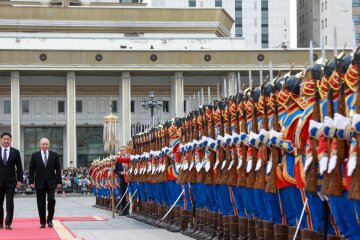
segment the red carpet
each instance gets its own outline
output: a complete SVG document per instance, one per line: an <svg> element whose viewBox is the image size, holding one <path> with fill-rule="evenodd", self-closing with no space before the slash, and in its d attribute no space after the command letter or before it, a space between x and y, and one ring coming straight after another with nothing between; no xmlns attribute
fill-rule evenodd
<svg viewBox="0 0 360 240"><path fill-rule="evenodd" d="M78 239L63 223L63 221L103 221L108 220L102 217L92 216L82 216L78 217L56 217L53 222L55 228L51 228L39 229L39 218L18 218L14 219L12 224L13 230L9 231L10 230L0 229L0 240L53 240L68 239L66 240L74 239L72 240Z"/></svg>

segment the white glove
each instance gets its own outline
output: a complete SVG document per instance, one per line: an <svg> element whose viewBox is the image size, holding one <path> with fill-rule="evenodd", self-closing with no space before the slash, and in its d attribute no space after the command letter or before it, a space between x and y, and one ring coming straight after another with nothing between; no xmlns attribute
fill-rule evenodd
<svg viewBox="0 0 360 240"><path fill-rule="evenodd" d="M328 173L330 173L335 169L337 161L337 157L338 156L335 155L331 156L329 163L328 169Z"/></svg>
<svg viewBox="0 0 360 240"><path fill-rule="evenodd" d="M248 174L251 170L252 166L252 159L251 159L247 161L246 171Z"/></svg>
<svg viewBox="0 0 360 240"><path fill-rule="evenodd" d="M327 116L325 116L324 120L324 124L325 126L330 128L334 126L334 120L331 118Z"/></svg>
<svg viewBox="0 0 360 240"><path fill-rule="evenodd" d="M179 172L181 165L182 164L175 164L175 168L177 172Z"/></svg>
<svg viewBox="0 0 360 240"><path fill-rule="evenodd" d="M306 172L311 164L313 160L313 157L312 156L308 158L305 160L304 172L306 173Z"/></svg>
<svg viewBox="0 0 360 240"><path fill-rule="evenodd" d="M224 159L222 163L221 170L223 170L224 169L226 164L226 160Z"/></svg>
<svg viewBox="0 0 360 240"><path fill-rule="evenodd" d="M210 161L206 161L205 166L205 171L208 172L209 171L211 166L210 165Z"/></svg>
<svg viewBox="0 0 360 240"><path fill-rule="evenodd" d="M319 162L319 166L320 176L321 174L322 176L327 169L329 160L328 157L324 156L326 157L322 157Z"/></svg>
<svg viewBox="0 0 360 240"><path fill-rule="evenodd" d="M189 167L190 172L194 166L194 162L192 160Z"/></svg>
<svg viewBox="0 0 360 240"><path fill-rule="evenodd" d="M189 165L187 161L186 160L183 164L182 168L183 170L187 170L189 167Z"/></svg>
<svg viewBox="0 0 360 240"><path fill-rule="evenodd" d="M216 160L215 164L213 169L216 169L217 168L219 164L219 160Z"/></svg>
<svg viewBox="0 0 360 240"><path fill-rule="evenodd" d="M232 170L231 169L234 163L234 159L233 161L232 159L229 165L228 170Z"/></svg>
<svg viewBox="0 0 360 240"><path fill-rule="evenodd" d="M197 162L196 165L196 171L199 172L200 172L201 168L202 168L202 164L199 162Z"/></svg>
<svg viewBox="0 0 360 240"><path fill-rule="evenodd" d="M350 119L340 114L336 113L334 115L334 124L336 129L338 129L345 130L347 126L351 125L350 124Z"/></svg>
<svg viewBox="0 0 360 240"><path fill-rule="evenodd" d="M266 174L269 174L272 168L272 164L273 164L272 160L269 160L267 163L266 170Z"/></svg>
<svg viewBox="0 0 360 240"><path fill-rule="evenodd" d="M239 156L238 159L238 163L236 168L239 169L241 168L243 161L241 156Z"/></svg>
<svg viewBox="0 0 360 240"><path fill-rule="evenodd" d="M354 156L351 156L347 166L348 170L348 173L347 173L349 177L352 176L353 173L356 168L357 163L357 159L356 155L352 155Z"/></svg>
<svg viewBox="0 0 360 240"><path fill-rule="evenodd" d="M258 159L256 164L255 171L257 171L261 168L262 162L262 160L260 159Z"/></svg>

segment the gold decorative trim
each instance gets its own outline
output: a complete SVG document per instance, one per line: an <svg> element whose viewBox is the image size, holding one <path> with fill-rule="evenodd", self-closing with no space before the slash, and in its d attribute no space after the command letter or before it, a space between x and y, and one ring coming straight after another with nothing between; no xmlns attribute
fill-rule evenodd
<svg viewBox="0 0 360 240"><path fill-rule="evenodd" d="M76 95L87 95L85 96L91 95L89 96L98 95L106 95L104 96L113 95L118 95L119 93L119 87L117 86L76 86Z"/></svg>
<svg viewBox="0 0 360 240"><path fill-rule="evenodd" d="M54 229L55 229L60 238L60 239L73 240L82 240L79 238L77 238L72 235L70 231L66 228L65 227L59 220L53 220Z"/></svg>
<svg viewBox="0 0 360 240"><path fill-rule="evenodd" d="M61 96L66 95L66 86L20 86L20 95L23 96L30 95L49 96L49 95L56 96Z"/></svg>
<svg viewBox="0 0 360 240"><path fill-rule="evenodd" d="M11 87L9 86L10 87L5 87L1 86L0 89L0 95L5 96L10 96L11 94Z"/></svg>
<svg viewBox="0 0 360 240"><path fill-rule="evenodd" d="M66 86L20 86L20 96L66 96ZM119 91L118 86L76 86L76 94L79 96L99 96L118 95ZM153 92L157 96L171 96L171 87L167 85L155 85L151 86L147 85L131 85L131 96L147 96L149 92ZM195 85L197 86L184 86L184 95L189 96L195 94L203 88L205 97L207 97L208 91L208 86ZM0 96L11 96L11 87L0 86ZM210 86L211 90L211 96L215 96L217 93L216 86Z"/></svg>

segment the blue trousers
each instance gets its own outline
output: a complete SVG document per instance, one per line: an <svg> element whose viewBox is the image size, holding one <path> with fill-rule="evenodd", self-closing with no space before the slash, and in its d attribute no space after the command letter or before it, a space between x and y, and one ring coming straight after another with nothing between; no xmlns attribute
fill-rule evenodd
<svg viewBox="0 0 360 240"><path fill-rule="evenodd" d="M222 185L216 185L216 201L219 202L220 206L220 213L225 216L234 215L234 210L232 202L230 196L229 186L221 184Z"/></svg>
<svg viewBox="0 0 360 240"><path fill-rule="evenodd" d="M346 239L353 239L357 240L360 239L360 225L357 218L354 210L354 206L353 201L347 198L348 192L344 190L342 196L338 197L334 196L330 196L330 201L331 209L335 219L336 223L340 230L341 234L345 236Z"/></svg>
<svg viewBox="0 0 360 240"><path fill-rule="evenodd" d="M245 205L244 203L243 192L243 188L237 187L233 187L232 190L233 190L235 203L239 218L240 217L246 217Z"/></svg>
<svg viewBox="0 0 360 240"><path fill-rule="evenodd" d="M196 209L197 208L204 208L206 203L207 197L205 186L203 183L192 183L191 186L194 199Z"/></svg>
<svg viewBox="0 0 360 240"><path fill-rule="evenodd" d="M265 195L266 201L265 201L267 212L268 212L270 221L275 224L282 224L282 216L280 204L280 194L277 190L277 193L272 193L266 192Z"/></svg>
<svg viewBox="0 0 360 240"><path fill-rule="evenodd" d="M192 192L191 194L192 190L191 188L190 188L188 183L185 183L183 186L183 187L185 191L186 192L182 195L185 195L184 204L184 210L192 211L191 210L193 209L191 200Z"/></svg>
<svg viewBox="0 0 360 240"><path fill-rule="evenodd" d="M204 190L205 188L207 198L206 207L210 212L218 212L219 208L216 201L214 192L213 187L213 185L204 184Z"/></svg>
<svg viewBox="0 0 360 240"><path fill-rule="evenodd" d="M246 211L248 215L248 218L254 218L259 216L258 211L256 207L254 193L253 189L247 188L243 188L243 199Z"/></svg>
<svg viewBox="0 0 360 240"><path fill-rule="evenodd" d="M258 219L268 221L270 221L270 215L269 215L266 207L266 203L267 199L265 195L266 194L264 190L262 189L254 189L254 194L255 202L258 214Z"/></svg>

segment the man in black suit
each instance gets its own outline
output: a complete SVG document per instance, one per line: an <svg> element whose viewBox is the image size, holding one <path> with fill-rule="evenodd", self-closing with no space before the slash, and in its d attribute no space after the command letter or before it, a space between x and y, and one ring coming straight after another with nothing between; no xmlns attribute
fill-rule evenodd
<svg viewBox="0 0 360 240"><path fill-rule="evenodd" d="M4 228L3 227L3 222L4 212L3 205L5 194L6 196L6 211L7 213L5 223L5 229L10 230L12 229L11 225L12 223L14 208L14 204L13 199L14 197L15 187L20 189L23 181L23 172L21 159L19 151L17 149L10 147L11 142L12 138L11 134L4 132L1 136L1 148L0 175L0 202L1 206L0 211L0 229Z"/></svg>
<svg viewBox="0 0 360 240"><path fill-rule="evenodd" d="M118 176L119 178L120 190L121 194L120 198L121 197L125 194L127 186L127 182L125 180L126 169L124 167L123 163L117 162L115 166L115 172ZM125 208L127 204L126 197L124 197L121 202L120 204L121 208L119 212L119 216L128 215L128 210L125 209ZM122 157L126 157L127 155L126 147L124 146L123 145L120 149L120 156Z"/></svg>
<svg viewBox="0 0 360 240"><path fill-rule="evenodd" d="M40 228L44 228L47 221L47 223L49 228L54 227L52 222L55 210L55 188L62 188L61 169L58 154L49 150L50 142L48 138L42 138L40 141L40 151L33 153L31 159L29 173L29 183L31 188L35 188L36 192L38 209L40 220ZM48 207L48 216L46 222L46 195L47 193ZM35 178L35 184L33 183Z"/></svg>

